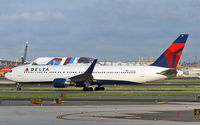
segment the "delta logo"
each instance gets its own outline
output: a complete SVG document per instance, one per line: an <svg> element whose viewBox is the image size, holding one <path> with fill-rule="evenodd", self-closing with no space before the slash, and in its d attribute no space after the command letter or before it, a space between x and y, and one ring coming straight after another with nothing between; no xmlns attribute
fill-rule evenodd
<svg viewBox="0 0 200 125"><path fill-rule="evenodd" d="M46 71L44 72L49 71L49 68L25 68L24 72L29 72L30 71L31 72L36 71L34 72L39 72Z"/></svg>
<svg viewBox="0 0 200 125"><path fill-rule="evenodd" d="M30 70L27 68L26 67L25 72L28 72Z"/></svg>

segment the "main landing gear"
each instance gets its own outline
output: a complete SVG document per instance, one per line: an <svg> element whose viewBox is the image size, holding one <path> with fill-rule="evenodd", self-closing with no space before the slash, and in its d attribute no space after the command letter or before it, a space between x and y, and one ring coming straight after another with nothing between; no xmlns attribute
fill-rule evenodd
<svg viewBox="0 0 200 125"><path fill-rule="evenodd" d="M103 87L95 87L95 91L104 91L106 89Z"/></svg>
<svg viewBox="0 0 200 125"><path fill-rule="evenodd" d="M93 88L91 87L85 87L84 86L83 91L93 91Z"/></svg>
<svg viewBox="0 0 200 125"><path fill-rule="evenodd" d="M95 91L104 91L106 89L103 87L95 87ZM93 88L91 87L85 87L84 86L83 91L93 91Z"/></svg>

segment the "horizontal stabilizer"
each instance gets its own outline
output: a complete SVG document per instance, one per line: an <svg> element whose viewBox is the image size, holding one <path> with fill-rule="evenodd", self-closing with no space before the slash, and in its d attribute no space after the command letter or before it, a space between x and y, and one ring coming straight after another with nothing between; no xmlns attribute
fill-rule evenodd
<svg viewBox="0 0 200 125"><path fill-rule="evenodd" d="M163 71L159 73L156 74L159 74L164 75L168 77L168 78L172 77L176 77L177 73L178 73L176 69L169 69L164 71Z"/></svg>

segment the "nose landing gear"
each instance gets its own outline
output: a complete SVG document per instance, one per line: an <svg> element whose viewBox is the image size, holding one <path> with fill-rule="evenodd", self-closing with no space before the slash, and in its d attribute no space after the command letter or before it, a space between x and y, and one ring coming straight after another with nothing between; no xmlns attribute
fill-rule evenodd
<svg viewBox="0 0 200 125"><path fill-rule="evenodd" d="M22 90L22 88L20 84L21 83L16 83L17 90L20 91Z"/></svg>

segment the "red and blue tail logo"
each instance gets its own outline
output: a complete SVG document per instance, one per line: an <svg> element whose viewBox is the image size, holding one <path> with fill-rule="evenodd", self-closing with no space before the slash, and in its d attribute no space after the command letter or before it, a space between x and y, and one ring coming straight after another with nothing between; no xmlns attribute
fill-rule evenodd
<svg viewBox="0 0 200 125"><path fill-rule="evenodd" d="M183 50L185 45L185 43L188 37L188 34L181 34L169 47L153 64L150 65L155 66L157 66L169 68L176 68L177 65L181 56Z"/></svg>

